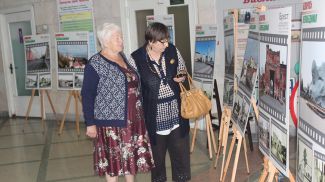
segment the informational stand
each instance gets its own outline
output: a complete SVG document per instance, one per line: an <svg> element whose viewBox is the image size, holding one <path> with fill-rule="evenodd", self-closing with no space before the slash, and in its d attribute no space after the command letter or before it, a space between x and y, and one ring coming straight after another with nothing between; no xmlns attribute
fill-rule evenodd
<svg viewBox="0 0 325 182"><path fill-rule="evenodd" d="M25 89L32 89L32 94L30 98L25 118L24 127L27 123L33 102L36 90L39 90L41 102L40 108L41 110L41 117L42 121L43 133L45 130L45 125L44 121L45 117L44 115L45 111L44 102L44 95L46 94L51 107L53 112L57 118L55 110L50 96L47 90L52 88L51 60L50 41L50 35L46 34L40 34L36 35L32 35L24 36L24 46L25 56L26 72Z"/></svg>
<svg viewBox="0 0 325 182"><path fill-rule="evenodd" d="M325 182L325 51L325 14L324 9L325 5L325 1L321 0L304 0L302 17L301 46L300 79L299 91L300 95L299 100L299 118L297 136L297 177L297 181L300 182L310 181L315 182Z"/></svg>
<svg viewBox="0 0 325 182"><path fill-rule="evenodd" d="M41 112L41 120L43 131L44 134L45 130L45 125L44 118L45 120L44 112L45 114L44 99L44 95L46 94L47 97L53 112L54 113L57 120L57 124L59 122L57 118L56 112L54 107L50 96L48 92L48 90L41 89L39 90L41 102L40 108ZM32 107L33 99L35 95L36 89L32 89L32 94L29 101L28 108L26 113L24 125L23 132L24 132L25 125L27 124L31 108Z"/></svg>
<svg viewBox="0 0 325 182"><path fill-rule="evenodd" d="M88 32L63 32L59 33L55 34L56 41L57 59L58 76L57 74L58 82L58 90L64 90L69 91L68 99L66 105L64 115L61 122L59 131L59 135L61 135L64 126L66 115L69 111L71 99L73 96L75 105L75 116L76 128L78 136L80 135L79 122L79 118L78 99L81 103L81 99L79 91L82 87L83 79L83 74L85 66L87 63L89 55L89 47Z"/></svg>
<svg viewBox="0 0 325 182"><path fill-rule="evenodd" d="M219 159L219 155L222 148L223 161L222 161L220 177L220 181L225 181L225 179L229 165L236 139L238 141L234 163L234 167L231 181L235 180L236 173L239 156L240 151L242 142L244 142L244 152L247 170L249 174L249 168L248 164L246 143L244 139L244 135L238 130L237 125L232 127L233 136L228 153L227 158L226 165L225 162L226 147L228 142L229 126L230 119L232 118L233 112L232 112L235 108L231 109L230 107L233 107L234 96L232 94L225 92L224 95L224 110L222 119L221 124L219 136L220 142L215 163L215 168ZM229 80L233 83L234 77L235 62L237 62L237 34L238 10L234 9L229 11L230 14L225 18L225 30L226 62L227 62L225 68L226 75L225 80ZM233 84L229 85L232 89L227 90L237 90ZM227 87L227 81L226 82L225 87Z"/></svg>
<svg viewBox="0 0 325 182"><path fill-rule="evenodd" d="M277 170L289 178L289 122L290 124L289 103L290 72L291 28L291 23L292 7L286 7L284 8L269 9L264 12L259 12L259 41L259 82L258 102L259 112L258 118L259 128L259 150L270 160Z"/></svg>
<svg viewBox="0 0 325 182"><path fill-rule="evenodd" d="M79 137L80 136L80 132L79 121L80 121L79 114L79 109L78 102L79 100L81 104L81 97L79 91L74 90L70 90L72 91L69 91L69 95L65 108L64 114L60 124L59 135L63 134L62 133L65 121L66 115L69 111L71 100L73 96L74 99L75 117L76 130Z"/></svg>

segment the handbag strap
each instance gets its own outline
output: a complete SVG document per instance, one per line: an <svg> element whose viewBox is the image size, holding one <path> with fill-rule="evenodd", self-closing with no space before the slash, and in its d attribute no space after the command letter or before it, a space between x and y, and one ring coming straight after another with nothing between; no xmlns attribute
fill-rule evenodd
<svg viewBox="0 0 325 182"><path fill-rule="evenodd" d="M187 71L186 75L187 74L188 81L189 83L190 89L195 89L196 88L193 82L193 80L189 73ZM186 92L187 90L183 84L182 82L179 82L180 87L181 91L182 92Z"/></svg>

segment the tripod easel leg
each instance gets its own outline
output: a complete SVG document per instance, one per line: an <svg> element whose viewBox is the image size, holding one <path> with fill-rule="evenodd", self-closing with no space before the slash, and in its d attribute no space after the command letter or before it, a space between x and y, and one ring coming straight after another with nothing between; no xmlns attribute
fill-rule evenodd
<svg viewBox="0 0 325 182"><path fill-rule="evenodd" d="M246 164L247 172L249 175L250 171L248 162L247 151L246 141L244 137L243 138L243 143L244 149L244 153Z"/></svg>
<svg viewBox="0 0 325 182"><path fill-rule="evenodd" d="M209 157L210 161L212 159L212 155L211 144L211 138L209 137L211 137L209 133L210 129L210 127L207 119L206 118L205 116L206 128L206 132L208 141L208 145Z"/></svg>
<svg viewBox="0 0 325 182"><path fill-rule="evenodd" d="M53 104L50 96L47 89L46 91L45 89L45 92L49 101L51 108L54 114L58 125L60 124L59 120L58 120L56 112Z"/></svg>
<svg viewBox="0 0 325 182"><path fill-rule="evenodd" d="M235 180L237 169L238 161L241 148L241 146L243 138L237 130L237 132L236 136L237 134L238 143L236 149L236 153L235 157L233 170L232 173L231 182L234 182Z"/></svg>
<svg viewBox="0 0 325 182"><path fill-rule="evenodd" d="M28 107L25 118L24 126L22 132L24 132L24 129L27 123L31 108L33 101L34 95L35 97L35 91L37 90L33 89L32 90L32 94L29 101Z"/></svg>
<svg viewBox="0 0 325 182"><path fill-rule="evenodd" d="M224 170L222 171L221 180L219 181L224 181L226 176L229 165L231 158L234 146L236 139L236 130L237 129L233 128L234 135L233 135L230 147L228 153L226 164Z"/></svg>
<svg viewBox="0 0 325 182"><path fill-rule="evenodd" d="M191 146L191 148L190 152L192 153L194 150L195 140L196 142L197 129L198 125L197 127L198 123L198 121L196 118L195 123L194 130Z"/></svg>
<svg viewBox="0 0 325 182"><path fill-rule="evenodd" d="M69 94L68 100L66 106L64 114L60 124L59 135L63 134L62 133L62 131L63 129L66 116L67 112L68 113L70 105L71 99L73 95L73 91L70 91Z"/></svg>
<svg viewBox="0 0 325 182"><path fill-rule="evenodd" d="M219 138L219 144L216 159L214 166L216 169L218 161L220 156L220 152L222 152L221 155L223 156L222 163L221 174L222 174L224 165L225 157L226 147L228 138L229 124L230 118L229 113L227 108L225 108L222 114L222 116L220 120ZM221 177L222 175L220 175L220 179L221 181Z"/></svg>
<svg viewBox="0 0 325 182"><path fill-rule="evenodd" d="M78 95L77 91L74 92L75 106L76 121L76 125L77 135L80 136L80 132L79 121L79 115L78 102L79 98L78 100Z"/></svg>
<svg viewBox="0 0 325 182"><path fill-rule="evenodd" d="M267 176L268 172L268 159L265 157L264 156L263 170L260 177L258 182L264 182Z"/></svg>
<svg viewBox="0 0 325 182"><path fill-rule="evenodd" d="M40 94L41 106L40 104L41 110L41 120L43 131L43 135L45 131L45 124L44 117L45 119L44 114L44 90L40 90Z"/></svg>
<svg viewBox="0 0 325 182"><path fill-rule="evenodd" d="M210 131L209 134L210 132L213 147L215 155L217 153L217 149L215 140L214 133L213 131L211 118L209 114L207 114L206 117L206 121L208 122Z"/></svg>

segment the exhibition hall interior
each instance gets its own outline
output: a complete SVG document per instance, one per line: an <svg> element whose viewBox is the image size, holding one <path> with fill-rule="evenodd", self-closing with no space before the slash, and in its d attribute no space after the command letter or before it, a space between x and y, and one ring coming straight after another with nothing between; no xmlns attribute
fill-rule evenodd
<svg viewBox="0 0 325 182"><path fill-rule="evenodd" d="M320 0L23 0L0 0L0 182L70 182L127 181L148 182L152 181L231 182L295 182L325 182L325 2ZM148 142L145 146L132 152L138 155L148 148L153 163L158 159L157 148L162 137L170 138L164 143L169 147L165 157L166 178L155 178L154 168L158 166L158 161L150 170L140 172L141 157L132 165L124 161L126 153L114 158L118 150L123 151L129 143L122 141L114 146L106 140L115 140L114 131L122 131L118 138L135 123L140 127L142 121L144 135L130 134L136 146ZM105 57L106 49L116 46L113 37L119 35L122 51L116 51L126 67ZM188 154L190 159L189 164L190 174L185 175L179 167ZM182 154L176 155L176 145L179 136L186 139ZM159 129L176 114L178 119L169 131ZM108 151L109 160L97 162L98 150ZM145 76L149 74L156 74L159 87L155 88ZM112 161L118 161L122 166L116 178L110 170L115 170ZM130 104L134 94L138 100L133 105L143 113L133 113ZM110 67L102 63L96 68L96 55L109 62ZM143 63L139 62L136 50L145 50ZM103 148L99 147L100 129L103 129L104 141ZM163 108L163 101L173 98L174 105L166 101L169 109ZM164 28L165 34L151 27L161 24ZM113 43L103 42L102 34L107 34ZM98 168L107 170L106 177L98 175ZM138 171L130 181L129 175L135 166ZM161 46L161 51L156 62L153 55ZM189 126L185 134L171 135ZM133 82L137 81L137 92L130 88ZM173 97L163 98L165 92L172 93ZM155 90L157 98L150 94L149 89ZM89 70L96 72L96 77L89 75ZM107 25L113 25L111 29L102 29ZM95 95L86 94L91 88ZM148 66L148 74L144 69L143 65ZM125 100L120 98L121 93L125 94ZM91 119L87 116L92 108ZM150 126L155 127L152 135ZM126 121L126 126L118 123ZM175 45L175 52L170 55ZM89 104L90 95L93 101ZM106 91L102 96L103 87Z"/></svg>

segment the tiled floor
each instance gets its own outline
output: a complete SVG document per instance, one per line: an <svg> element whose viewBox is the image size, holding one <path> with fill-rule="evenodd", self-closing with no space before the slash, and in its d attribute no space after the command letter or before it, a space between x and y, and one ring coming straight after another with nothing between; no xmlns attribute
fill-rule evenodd
<svg viewBox="0 0 325 182"><path fill-rule="evenodd" d="M55 121L46 121L46 129L44 133L39 119L30 119L23 132L24 124L24 119L18 118L16 119L0 119L0 181L7 182L84 182L106 181L104 179L94 176L92 165L92 141L85 136L85 127L81 124L81 133L80 137L77 136L74 123L67 121L62 135L58 136L58 127ZM192 182L209 182L218 181L221 169L220 165L215 169L213 168L214 160L209 160L206 145L206 135L204 131L200 131L198 134L197 142L191 158ZM260 172L262 168L262 155L255 144L254 152L248 151L250 174L247 174L244 157L242 151L239 159L237 172L236 181L240 182L249 181L257 181ZM137 182L143 182L150 181L150 174L139 174L135 177ZM230 164L226 181L230 181L232 166ZM170 162L167 162L168 169L168 181L171 181L170 166ZM218 164L221 164L221 160L219 160ZM122 177L119 181L124 181Z"/></svg>

